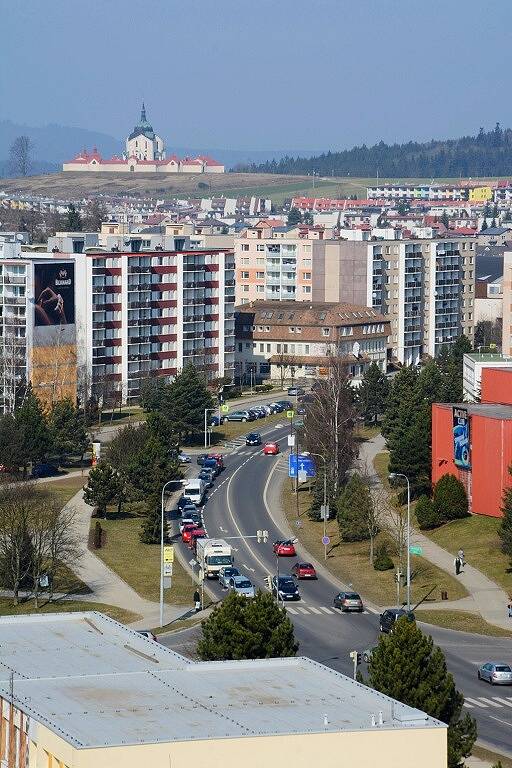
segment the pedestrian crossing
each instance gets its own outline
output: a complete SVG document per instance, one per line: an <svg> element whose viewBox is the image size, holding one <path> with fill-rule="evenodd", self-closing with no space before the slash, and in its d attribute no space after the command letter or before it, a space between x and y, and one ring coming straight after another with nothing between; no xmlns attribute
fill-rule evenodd
<svg viewBox="0 0 512 768"><path fill-rule="evenodd" d="M484 709L488 709L509 707L512 708L512 696L508 696L478 697L476 698L465 696L464 706L469 709L479 708Z"/></svg>
<svg viewBox="0 0 512 768"><path fill-rule="evenodd" d="M333 615L345 616L349 615L333 607L304 605L303 605L296 602L292 605L284 603L284 607L287 611L289 613L293 615L326 615L324 614ZM367 614L374 613L374 610L365 609L362 614Z"/></svg>

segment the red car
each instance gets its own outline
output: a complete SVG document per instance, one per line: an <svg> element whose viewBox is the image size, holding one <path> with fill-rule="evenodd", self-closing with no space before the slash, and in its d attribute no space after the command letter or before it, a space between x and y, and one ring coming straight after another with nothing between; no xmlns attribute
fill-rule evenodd
<svg viewBox="0 0 512 768"><path fill-rule="evenodd" d="M282 556L296 556L296 551L294 545L292 541L287 540L285 541L278 541L274 542L273 547L273 551L275 555Z"/></svg>
<svg viewBox="0 0 512 768"><path fill-rule="evenodd" d="M206 538L208 533L202 528L196 528L191 531L190 536L189 548L195 551L197 539L202 538Z"/></svg>
<svg viewBox="0 0 512 768"><path fill-rule="evenodd" d="M292 567L291 572L297 579L317 579L316 569L313 567L311 563L300 563L298 562Z"/></svg>
<svg viewBox="0 0 512 768"><path fill-rule="evenodd" d="M198 528L197 524L191 523L184 526L181 534L183 543L190 543L191 539L192 532Z"/></svg>
<svg viewBox="0 0 512 768"><path fill-rule="evenodd" d="M266 455L275 455L279 454L279 447L278 443L274 442L268 442L264 444L263 453Z"/></svg>
<svg viewBox="0 0 512 768"><path fill-rule="evenodd" d="M208 454L208 458L215 459L217 463L217 465L221 471L225 468L224 459L223 455L221 454Z"/></svg>

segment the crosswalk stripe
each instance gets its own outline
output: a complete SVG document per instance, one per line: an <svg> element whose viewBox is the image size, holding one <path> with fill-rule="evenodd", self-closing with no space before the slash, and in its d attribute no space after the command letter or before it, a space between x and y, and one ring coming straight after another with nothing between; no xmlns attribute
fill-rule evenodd
<svg viewBox="0 0 512 768"><path fill-rule="evenodd" d="M479 706L477 707L487 708L487 704L485 704L475 699L469 698L471 697L465 697L465 704L470 703L470 705Z"/></svg>
<svg viewBox="0 0 512 768"><path fill-rule="evenodd" d="M320 610L326 613L331 615L334 611L331 609L326 607L322 607L321 605Z"/></svg>
<svg viewBox="0 0 512 768"><path fill-rule="evenodd" d="M464 702L464 707L471 709L475 707L473 705L468 703L466 698Z"/></svg>
<svg viewBox="0 0 512 768"><path fill-rule="evenodd" d="M320 614L321 616L321 612L318 608L311 606L310 605L309 610L315 614Z"/></svg>
<svg viewBox="0 0 512 768"><path fill-rule="evenodd" d="M297 611L301 612L303 614L307 614L309 613L308 609L298 606L297 607Z"/></svg>
<svg viewBox="0 0 512 768"><path fill-rule="evenodd" d="M495 697L495 700L500 702L507 706L512 707L512 701L509 697L509 699L507 699L500 697Z"/></svg>
<svg viewBox="0 0 512 768"><path fill-rule="evenodd" d="M286 610L291 613L295 615L298 615L298 613L295 609L288 606L286 606Z"/></svg>
<svg viewBox="0 0 512 768"><path fill-rule="evenodd" d="M479 697L479 700L488 704L495 707L500 708L502 707L502 704L496 702L491 699L484 697Z"/></svg>

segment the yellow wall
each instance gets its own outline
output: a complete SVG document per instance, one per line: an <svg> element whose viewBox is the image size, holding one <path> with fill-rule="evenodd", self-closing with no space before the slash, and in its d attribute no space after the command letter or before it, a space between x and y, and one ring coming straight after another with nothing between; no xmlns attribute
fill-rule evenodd
<svg viewBox="0 0 512 768"><path fill-rule="evenodd" d="M469 201L487 201L492 200L493 194L492 188L487 186L481 187L476 187L469 190Z"/></svg>

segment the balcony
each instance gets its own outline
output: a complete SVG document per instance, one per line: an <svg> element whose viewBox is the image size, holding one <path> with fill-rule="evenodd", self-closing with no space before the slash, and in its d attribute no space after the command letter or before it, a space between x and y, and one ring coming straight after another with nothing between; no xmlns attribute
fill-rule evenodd
<svg viewBox="0 0 512 768"><path fill-rule="evenodd" d="M11 275L4 273L4 283L7 284L17 284L21 285L25 284L26 278L25 276L21 276Z"/></svg>
<svg viewBox="0 0 512 768"><path fill-rule="evenodd" d="M7 305L22 306L26 306L26 297L18 297L14 296L4 295L4 303Z"/></svg>

